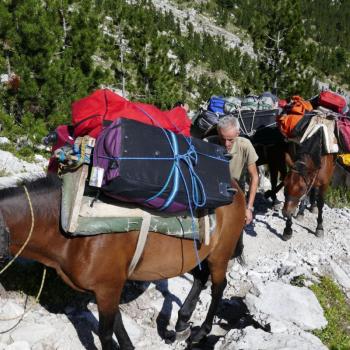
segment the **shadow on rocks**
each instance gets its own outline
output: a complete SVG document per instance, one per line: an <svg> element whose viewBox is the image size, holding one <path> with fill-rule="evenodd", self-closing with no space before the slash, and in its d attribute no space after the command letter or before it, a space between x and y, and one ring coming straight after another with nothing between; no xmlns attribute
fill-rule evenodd
<svg viewBox="0 0 350 350"><path fill-rule="evenodd" d="M97 334L97 320L88 308L88 304L94 301L94 296L91 294L77 292L65 284L57 274L55 270L50 268L46 268L47 271L44 286L39 301L40 305L50 313L66 315L75 329L82 345L88 350L97 350L94 342L93 333ZM2 275L1 283L7 294L18 293L23 293L34 298L37 297L43 274L43 265L37 262L21 258L18 258ZM1 295L5 292L1 290ZM18 327L21 327L20 322ZM31 305L30 303L27 308Z"/></svg>
<svg viewBox="0 0 350 350"><path fill-rule="evenodd" d="M223 299L219 305L218 311L216 315L216 322L214 318L213 326L219 326L226 333L233 329L243 329L249 326L253 326L255 328L259 328L269 333L270 329L270 326L265 327L256 322L250 314L242 298L238 297L233 297L230 299ZM215 331L213 331L200 343L195 345L190 343L190 340L187 341L187 350L213 350L216 344L223 335L215 335ZM199 330L199 326L191 328L191 335L194 335Z"/></svg>

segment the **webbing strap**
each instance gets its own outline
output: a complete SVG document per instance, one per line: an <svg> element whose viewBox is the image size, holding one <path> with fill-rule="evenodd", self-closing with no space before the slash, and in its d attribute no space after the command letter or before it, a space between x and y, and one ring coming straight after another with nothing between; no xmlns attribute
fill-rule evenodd
<svg viewBox="0 0 350 350"><path fill-rule="evenodd" d="M133 257L128 270L128 277L130 277L134 271L136 267L143 252L146 242L150 226L151 220L151 214L147 212L145 212L143 218L143 219L140 230L137 245Z"/></svg>

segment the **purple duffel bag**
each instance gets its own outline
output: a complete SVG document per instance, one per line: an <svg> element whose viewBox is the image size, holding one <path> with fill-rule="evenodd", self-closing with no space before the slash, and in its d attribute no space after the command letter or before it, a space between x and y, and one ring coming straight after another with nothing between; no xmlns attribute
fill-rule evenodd
<svg viewBox="0 0 350 350"><path fill-rule="evenodd" d="M99 174L103 173L101 186L103 193L119 200L137 203L143 206L171 213L190 211L199 208L214 208L231 203L233 198L228 160L225 156L225 151L223 147L205 142L199 139L191 138L160 128L144 124L130 119L120 118L114 122L102 132L96 141L93 157L93 173L97 169Z"/></svg>
<svg viewBox="0 0 350 350"><path fill-rule="evenodd" d="M338 117L336 124L337 131L336 134L339 146L340 151L343 153L350 153L350 118L348 117Z"/></svg>

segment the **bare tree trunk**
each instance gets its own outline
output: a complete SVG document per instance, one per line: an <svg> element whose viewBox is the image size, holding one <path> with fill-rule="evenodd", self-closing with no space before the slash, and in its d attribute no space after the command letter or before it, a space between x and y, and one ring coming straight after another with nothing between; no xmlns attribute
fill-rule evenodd
<svg viewBox="0 0 350 350"><path fill-rule="evenodd" d="M61 16L63 31L63 42L62 49L65 50L66 48L67 29L67 24L66 22L63 8L62 7L59 11Z"/></svg>

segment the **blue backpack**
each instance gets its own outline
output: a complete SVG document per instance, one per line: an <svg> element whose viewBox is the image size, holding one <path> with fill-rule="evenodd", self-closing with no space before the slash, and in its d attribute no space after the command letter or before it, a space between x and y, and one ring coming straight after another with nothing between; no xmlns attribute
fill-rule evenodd
<svg viewBox="0 0 350 350"><path fill-rule="evenodd" d="M226 114L224 110L225 102L225 101L224 97L220 96L212 96L209 100L207 109L212 112L217 113L220 115L224 115Z"/></svg>

